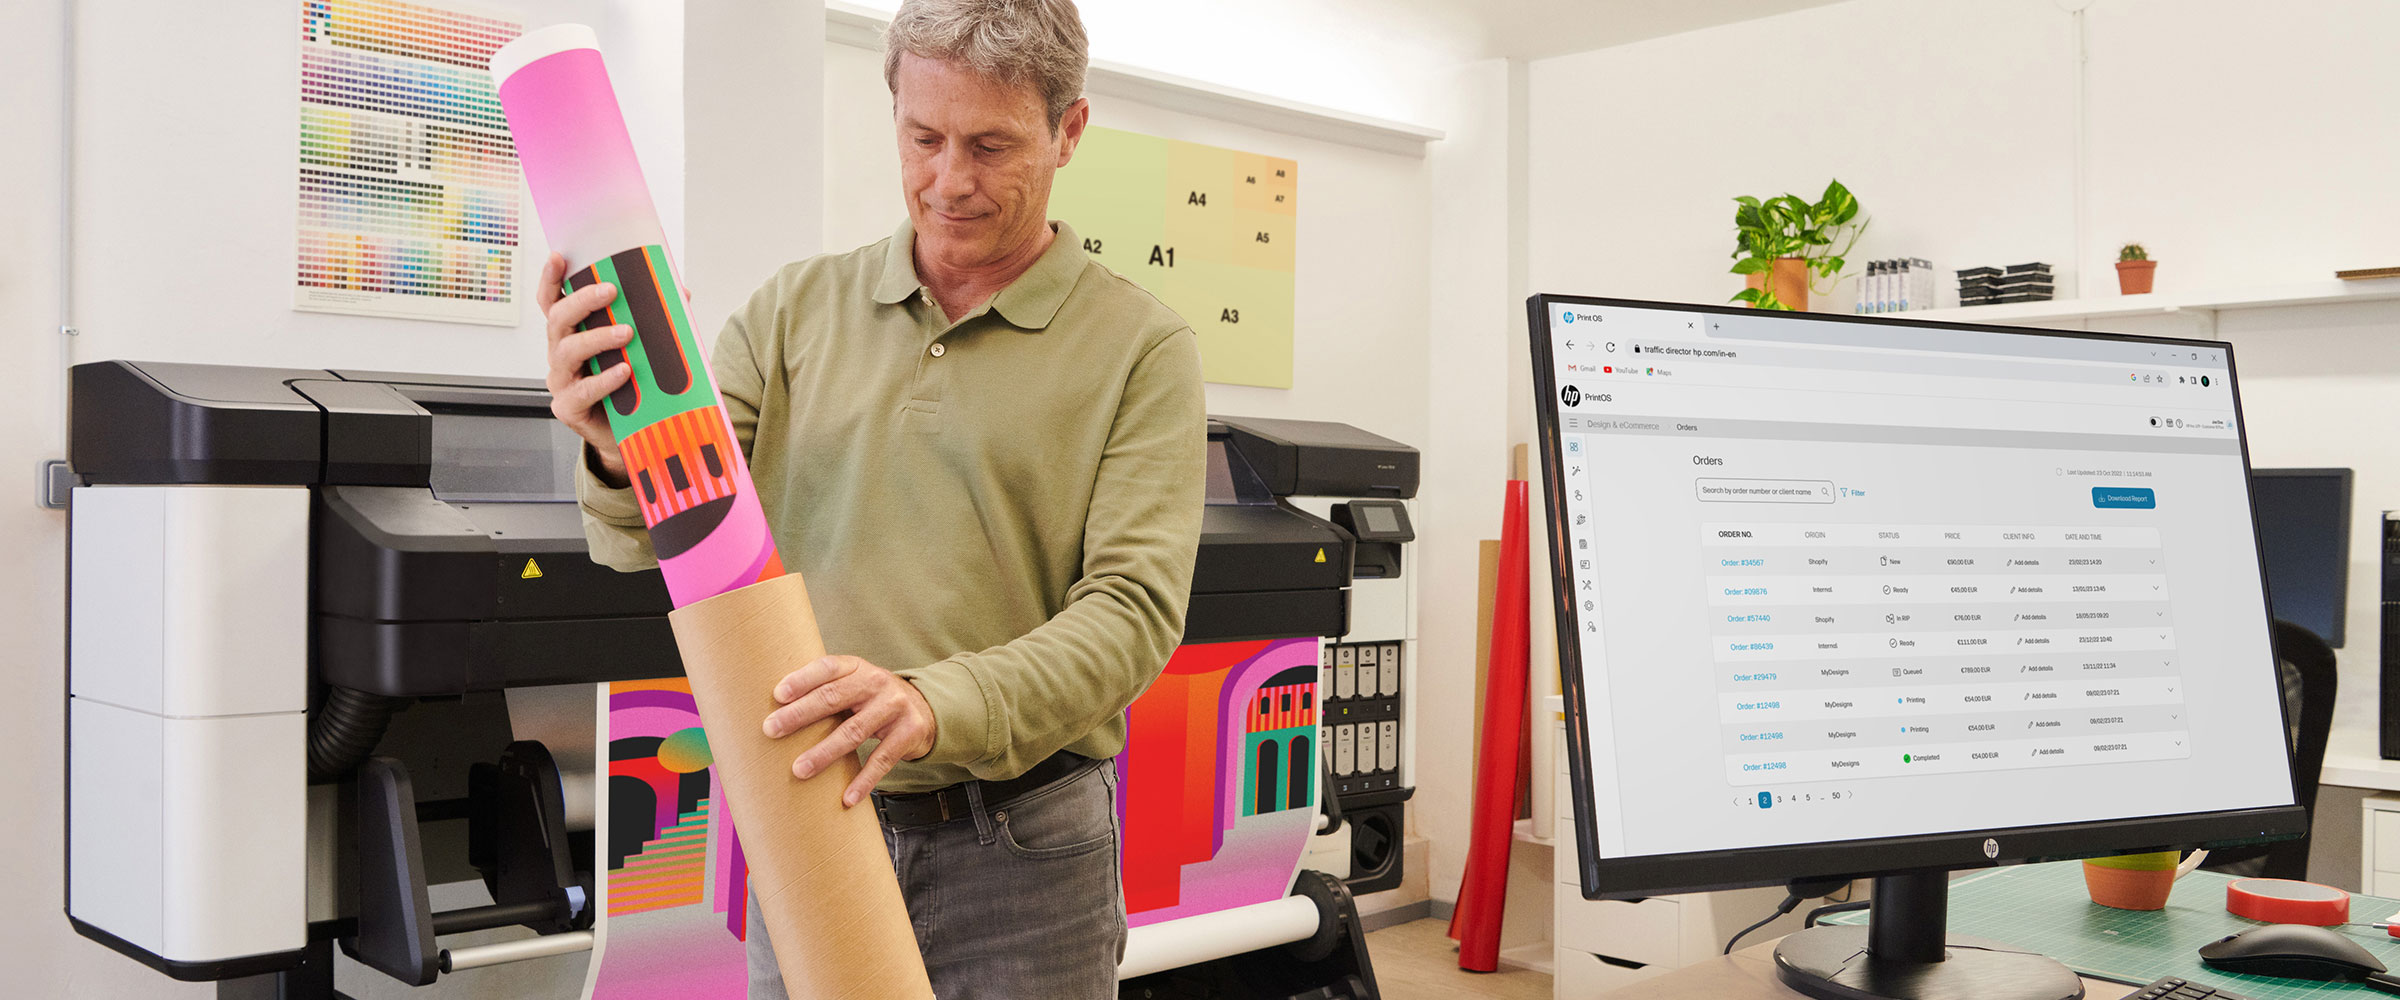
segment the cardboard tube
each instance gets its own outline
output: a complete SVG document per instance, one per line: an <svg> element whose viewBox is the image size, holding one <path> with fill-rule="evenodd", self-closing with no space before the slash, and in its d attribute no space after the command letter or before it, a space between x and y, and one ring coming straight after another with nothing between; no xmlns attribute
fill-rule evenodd
<svg viewBox="0 0 2400 1000"><path fill-rule="evenodd" d="M727 801L751 867L752 886L788 992L797 1000L930 1000L932 993L878 821L870 805L844 809L839 799L861 768L854 754L805 782L791 775L793 758L834 730L841 718L824 720L780 740L764 736L760 724L775 707L772 688L788 671L826 654L802 577L792 573L684 606L669 615Z"/></svg>

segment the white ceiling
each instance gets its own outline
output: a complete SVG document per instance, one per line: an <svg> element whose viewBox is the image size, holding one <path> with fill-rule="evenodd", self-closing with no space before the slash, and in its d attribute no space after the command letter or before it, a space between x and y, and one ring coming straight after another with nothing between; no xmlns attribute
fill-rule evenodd
<svg viewBox="0 0 2400 1000"><path fill-rule="evenodd" d="M1535 59L1590 50L1827 5L1840 0L1380 0L1384 4L1459 33L1461 46L1477 56Z"/></svg>

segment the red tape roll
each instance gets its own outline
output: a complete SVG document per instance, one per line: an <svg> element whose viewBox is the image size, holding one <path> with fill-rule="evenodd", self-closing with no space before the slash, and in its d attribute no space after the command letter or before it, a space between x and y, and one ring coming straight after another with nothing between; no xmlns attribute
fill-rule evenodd
<svg viewBox="0 0 2400 1000"><path fill-rule="evenodd" d="M2236 880L2226 886L2226 909L2235 915L2266 922L2334 926L2349 922L2350 896L2344 891L2327 885L2295 880L2252 878Z"/></svg>

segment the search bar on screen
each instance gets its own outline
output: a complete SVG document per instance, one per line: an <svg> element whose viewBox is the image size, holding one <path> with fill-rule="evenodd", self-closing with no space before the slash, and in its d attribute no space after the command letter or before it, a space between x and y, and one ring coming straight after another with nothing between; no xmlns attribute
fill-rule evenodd
<svg viewBox="0 0 2400 1000"><path fill-rule="evenodd" d="M1834 503L1836 499L1833 482L1824 480L1720 478L1703 477L1695 480L1697 499L1704 502L1750 503Z"/></svg>

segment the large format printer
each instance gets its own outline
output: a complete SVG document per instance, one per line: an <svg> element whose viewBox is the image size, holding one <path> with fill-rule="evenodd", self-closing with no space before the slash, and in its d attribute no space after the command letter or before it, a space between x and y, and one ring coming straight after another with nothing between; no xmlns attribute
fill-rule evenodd
<svg viewBox="0 0 2400 1000"><path fill-rule="evenodd" d="M222 995L332 997L332 942L364 965L414 985L477 966L590 948L594 720L589 684L679 674L658 573L619 574L589 561L567 463L575 453L539 385L525 380L109 361L72 369L71 460L78 481L69 509L67 910L76 930L177 979L225 981ZM435 913L428 885L481 878L493 902ZM539 937L471 948L444 948L440 937L507 926L531 927Z"/></svg>
<svg viewBox="0 0 2400 1000"><path fill-rule="evenodd" d="M1325 600L1340 596L1341 618L1315 609L1306 598L1272 594L1273 579L1293 579L1288 558L1236 578L1237 563L1222 554L1276 534L1236 519L1239 514L1273 509L1242 501L1234 488L1213 478L1186 641L1216 635L1222 627L1252 636L1265 626L1282 626L1285 634L1325 636L1319 691L1324 692L1319 745L1328 748L1330 815L1343 817L1310 846L1308 867L1340 876L1356 894L1397 888L1403 880L1404 802L1413 794L1415 655L1415 578L1410 575L1415 537L1409 502L1419 483L1418 452L1403 444L1339 422L1223 416L1211 420L1211 471L1229 465L1238 481L1245 468L1255 479L1252 496L1271 496L1289 513L1332 529L1353 553L1344 595L1321 590ZM1207 614L1219 588L1246 591L1239 614ZM1287 528L1305 541L1305 528Z"/></svg>
<svg viewBox="0 0 2400 1000"><path fill-rule="evenodd" d="M420 986L451 972L590 948L594 923L594 683L680 675L657 572L620 574L589 562L571 478L576 441L549 417L547 392L528 379L105 361L73 369L68 627L68 914L77 931L176 979L221 981L220 996L333 997L333 946L375 971ZM1403 720L1405 680L1341 683L1332 656L1374 645L1379 669L1412 640L1413 604L1402 576L1416 453L1343 425L1227 418L1211 422L1211 492L1187 632L1190 642L1274 634L1328 636L1326 747L1344 710L1377 714L1327 781L1335 850L1310 863L1367 890L1397 880L1398 801L1407 794L1406 731L1387 749L1379 722ZM1305 883L1324 916L1319 961L1365 963L1346 888ZM479 880L492 901L436 912L429 886ZM457 945L469 931L529 929L499 943Z"/></svg>

